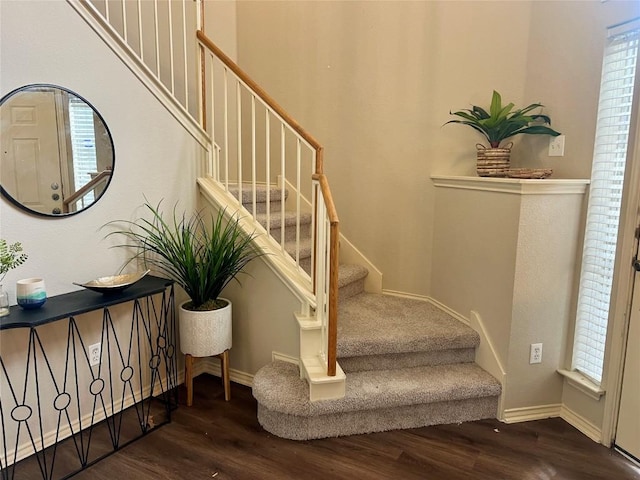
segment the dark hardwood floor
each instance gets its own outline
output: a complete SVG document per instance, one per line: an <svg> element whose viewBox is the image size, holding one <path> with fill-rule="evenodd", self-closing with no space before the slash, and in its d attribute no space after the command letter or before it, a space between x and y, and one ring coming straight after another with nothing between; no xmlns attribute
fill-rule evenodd
<svg viewBox="0 0 640 480"><path fill-rule="evenodd" d="M640 479L640 469L617 453L593 442L561 419L553 419L508 425L492 420L321 440L298 442L277 438L261 429L256 418L256 405L249 388L232 383L232 400L224 402L222 387L218 378L203 375L195 379L194 406L189 408L182 404L173 414L172 423L162 427L74 477L81 480L236 479L472 479L509 479L518 480L541 479L608 479L615 480Z"/></svg>

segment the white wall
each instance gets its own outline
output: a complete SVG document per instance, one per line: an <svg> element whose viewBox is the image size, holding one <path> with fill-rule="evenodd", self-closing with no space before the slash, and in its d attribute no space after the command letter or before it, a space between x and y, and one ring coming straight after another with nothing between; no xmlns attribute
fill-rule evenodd
<svg viewBox="0 0 640 480"><path fill-rule="evenodd" d="M15 305L15 280L39 275L45 279L49 296L79 289L71 283L116 273L127 258L124 250L108 248L117 240L103 238L110 230L101 228L105 223L117 219L134 219L143 211L139 208L146 196L153 205L162 199L166 209L178 201L180 208L189 211L200 207L195 180L202 154L194 140L124 66L66 2L37 2L0 2L1 34L0 94L29 83L52 83L67 87L85 97L101 113L113 136L116 156L114 174L110 187L98 203L86 211L68 218L45 218L32 216L14 207L4 199L0 200L0 236L12 242L20 240L29 256L27 263L8 274L4 283ZM234 282L224 293L234 301L234 348L231 354L231 369L252 374L269 361L274 350L294 357L298 355L297 328L292 314L301 309L299 300L277 282L274 273L259 259L248 267L249 275L242 278L242 287ZM235 57L235 1L208 2L205 30Z"/></svg>
<svg viewBox="0 0 640 480"><path fill-rule="evenodd" d="M114 219L132 219L145 196L154 204L162 198L169 207L179 200L182 208L192 209L196 202L195 173L200 154L194 141L99 39L66 2L1 2L1 30L0 89L3 94L22 85L34 83L49 83L67 87L87 99L102 115L112 134L115 150L115 167L110 187L98 203L86 211L68 218L47 218L32 216L14 207L4 199L0 200L0 235L11 242L21 241L29 257L27 264L9 272L4 283L15 303L15 280L38 275L45 279L49 295L54 295L77 289L72 283L116 273L125 260L125 252L108 247L114 242L102 239L108 230L100 230L101 226Z"/></svg>
<svg viewBox="0 0 640 480"><path fill-rule="evenodd" d="M107 222L118 219L133 219L140 212L136 209L144 200L144 194L153 204L162 199L168 207L179 201L182 208L190 210L195 207L197 198L195 185L196 169L201 155L194 140L138 81L65 1L2 2L0 6L0 94L5 94L21 85L36 83L49 83L67 87L87 99L102 115L111 132L115 147L115 168L110 186L98 203L86 211L68 218L47 218L32 216L14 207L4 198L0 199L0 236L10 242L21 241L30 257L23 266L9 272L3 284L10 294L11 303L15 303L15 283L17 279L37 276L45 279L49 296L79 289L71 282L88 280L101 276L117 273L127 257L123 250L109 248L115 241L103 239L108 230L100 229ZM16 339L24 339L24 331L3 331L0 335L0 351L5 355L10 376L19 379L26 360L27 350L15 350ZM46 348L57 345L66 335L62 324L47 325L43 332ZM130 318L129 309L116 309L114 321L118 323ZM99 338L100 324L97 320L86 333L88 339ZM9 402L3 402L3 408L10 408Z"/></svg>

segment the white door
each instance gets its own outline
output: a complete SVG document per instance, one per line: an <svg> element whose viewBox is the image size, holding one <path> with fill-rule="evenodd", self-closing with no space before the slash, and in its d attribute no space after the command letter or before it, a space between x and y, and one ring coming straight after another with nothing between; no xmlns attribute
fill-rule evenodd
<svg viewBox="0 0 640 480"><path fill-rule="evenodd" d="M624 366L620 408L619 411L618 424L615 441L615 445L640 461L640 272L636 271L636 279L635 279L626 353ZM640 267L638 263L636 269Z"/></svg>
<svg viewBox="0 0 640 480"><path fill-rule="evenodd" d="M58 213L62 211L62 191L60 165L60 156L55 97L52 90L12 96L0 108L0 118L2 146L2 155L0 175L0 182L5 190L17 201L33 210L44 213Z"/></svg>

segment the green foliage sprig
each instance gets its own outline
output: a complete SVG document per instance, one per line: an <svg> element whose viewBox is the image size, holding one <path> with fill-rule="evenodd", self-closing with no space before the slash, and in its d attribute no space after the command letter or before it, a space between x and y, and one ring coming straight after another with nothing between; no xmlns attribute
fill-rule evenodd
<svg viewBox="0 0 640 480"><path fill-rule="evenodd" d="M27 254L23 253L23 248L20 242L16 242L10 245L5 239L0 239L0 283L1 283L8 271L21 265L27 260L28 256Z"/></svg>
<svg viewBox="0 0 640 480"><path fill-rule="evenodd" d="M144 206L150 215L150 219L140 218L133 221L115 221L108 224L123 223L128 225L128 229L111 232L107 235L123 235L129 241L117 247L134 247L137 252L127 263L140 258L146 266L155 270L173 280L184 289L191 300L191 304L184 307L193 310L210 310L218 307L217 299L227 284L238 275L251 260L262 255L253 245L254 235L246 235L239 224L237 216L226 222L223 209L215 217L211 216L209 226L201 213L196 213L189 217L177 214L175 205L171 220L165 220L160 208L160 203L155 207L146 202Z"/></svg>
<svg viewBox="0 0 640 480"><path fill-rule="evenodd" d="M466 125L481 133L487 140L492 148L497 148L503 140L518 134L540 134L556 136L561 134L545 125L551 125L551 120L549 116L538 113L531 113L534 109L544 107L538 102L521 109L514 110L513 102L502 107L502 100L499 92L493 91L492 101L488 112L479 106L474 106L470 109L466 109L449 113L464 120L450 120L444 124L455 123Z"/></svg>

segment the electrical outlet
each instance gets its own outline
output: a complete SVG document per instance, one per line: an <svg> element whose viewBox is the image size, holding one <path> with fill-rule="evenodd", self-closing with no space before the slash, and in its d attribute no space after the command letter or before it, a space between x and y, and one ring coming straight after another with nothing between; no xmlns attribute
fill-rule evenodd
<svg viewBox="0 0 640 480"><path fill-rule="evenodd" d="M89 346L88 348L89 360L90 366L94 366L101 363L101 346L100 342Z"/></svg>
<svg viewBox="0 0 640 480"><path fill-rule="evenodd" d="M530 349L530 358L529 363L532 364L537 364L542 362L542 352L543 344L541 343L537 343L535 344L531 344Z"/></svg>
<svg viewBox="0 0 640 480"><path fill-rule="evenodd" d="M558 135L560 136L551 137L549 142L549 146L548 155L551 156L564 156L565 135Z"/></svg>

